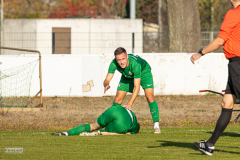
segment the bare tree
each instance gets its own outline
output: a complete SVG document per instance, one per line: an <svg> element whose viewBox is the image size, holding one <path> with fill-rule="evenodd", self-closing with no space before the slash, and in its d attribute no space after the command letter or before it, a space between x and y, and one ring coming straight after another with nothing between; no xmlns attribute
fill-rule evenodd
<svg viewBox="0 0 240 160"><path fill-rule="evenodd" d="M125 14L126 1L124 0L95 0L95 4L96 3L98 7L98 11L100 14L102 18L116 18L118 17L123 18L126 13Z"/></svg>
<svg viewBox="0 0 240 160"><path fill-rule="evenodd" d="M158 24L158 0L137 0L136 2L137 8L137 12L138 16L137 17L139 16L141 18L146 22Z"/></svg>
<svg viewBox="0 0 240 160"><path fill-rule="evenodd" d="M56 0L56 2L54 6L49 15L50 18L63 18L72 16L76 15L85 16L92 16L96 18L99 14L102 18L123 18L125 13L126 0L87 0L83 1L75 0L68 0L62 1Z"/></svg>
<svg viewBox="0 0 240 160"><path fill-rule="evenodd" d="M56 1L56 0L16 0L5 0L4 3L4 17L7 18L45 18L48 16L50 8L51 8Z"/></svg>
<svg viewBox="0 0 240 160"><path fill-rule="evenodd" d="M200 29L200 23L198 7L198 0L167 0L168 14L169 36L169 52L182 52L193 53L197 51L201 46Z"/></svg>
<svg viewBox="0 0 240 160"><path fill-rule="evenodd" d="M214 11L213 13L214 17L213 21L214 25L213 28L214 26L214 30L219 31L223 21L226 13L228 10L233 8L229 0L213 0L217 2L214 3Z"/></svg>

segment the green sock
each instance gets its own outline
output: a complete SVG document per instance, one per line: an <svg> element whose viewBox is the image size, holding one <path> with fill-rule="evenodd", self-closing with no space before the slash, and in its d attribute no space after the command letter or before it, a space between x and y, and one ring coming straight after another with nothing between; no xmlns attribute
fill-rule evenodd
<svg viewBox="0 0 240 160"><path fill-rule="evenodd" d="M83 124L85 125L81 125L68 131L67 130L68 135L75 135L79 134L83 132L89 132L91 129L90 124Z"/></svg>
<svg viewBox="0 0 240 160"><path fill-rule="evenodd" d="M156 101L155 101L151 103L149 103L150 110L153 120L153 122L159 122L159 111L158 106Z"/></svg>

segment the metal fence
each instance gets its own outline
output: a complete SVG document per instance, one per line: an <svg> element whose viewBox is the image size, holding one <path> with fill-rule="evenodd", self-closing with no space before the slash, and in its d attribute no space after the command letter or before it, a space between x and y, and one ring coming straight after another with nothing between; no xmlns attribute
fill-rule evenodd
<svg viewBox="0 0 240 160"><path fill-rule="evenodd" d="M156 53L169 52L169 40L168 33L149 32L144 32L143 35L143 53L150 53L154 52ZM201 46L204 47L205 47L211 42L218 36L219 32L211 31L203 31L205 32L201 32ZM223 52L223 48L222 47L215 51L213 52L215 53L221 53Z"/></svg>
<svg viewBox="0 0 240 160"><path fill-rule="evenodd" d="M143 53L151 53L153 52L158 53L169 52L169 40L168 33L166 32L162 33L156 32L143 32Z"/></svg>
<svg viewBox="0 0 240 160"><path fill-rule="evenodd" d="M217 37L219 33L219 30L218 32L214 31L203 31L205 32L201 32L201 41L202 47L205 47L216 38L217 38ZM214 53L221 53L223 52L223 48L221 46L220 48L214 51Z"/></svg>
<svg viewBox="0 0 240 160"><path fill-rule="evenodd" d="M3 42L3 46L35 50L39 50L42 54L93 54L112 53L117 47L121 46L126 48L129 53L151 53L153 52L158 53L169 52L169 42L168 33L149 32L133 33L77 33L79 32L63 33L65 32L57 33L52 32L46 33L16 32L12 33L4 33ZM201 32L201 36L202 48L209 44L212 40L216 38L219 32ZM222 48L221 48L214 52L220 53L222 52ZM4 52L4 54L15 54L10 52Z"/></svg>
<svg viewBox="0 0 240 160"><path fill-rule="evenodd" d="M4 37L3 46L29 49L38 50L44 54L95 54L112 53L117 47L121 46L126 48L129 53L133 52L138 53L143 52L143 33L100 33L93 33L73 32L69 33L69 32L64 33L64 32L59 33L55 32L43 33L34 33L36 32L30 33L17 32L13 33L4 33ZM12 54L9 52L4 52L4 54Z"/></svg>

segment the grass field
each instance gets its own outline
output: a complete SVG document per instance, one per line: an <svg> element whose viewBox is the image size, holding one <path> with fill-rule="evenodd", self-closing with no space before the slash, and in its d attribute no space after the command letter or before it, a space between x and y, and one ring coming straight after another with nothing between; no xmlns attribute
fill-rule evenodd
<svg viewBox="0 0 240 160"><path fill-rule="evenodd" d="M45 97L43 100L45 110L40 112L9 112L5 115L0 111L0 159L65 159L135 159L204 159L240 159L240 143L239 139L240 135L240 119L235 123L232 122L240 112L233 112L230 124L215 145L216 149L212 157L204 155L194 148L193 142L206 139L210 137L221 111L220 104L222 97L214 95L190 96L156 96L156 100L159 106L160 122L162 133L158 135L153 135L153 125L147 102L145 96L140 96L136 99L132 108L142 126L139 134L135 135L107 136L83 137L76 136L64 137L55 137L51 136L52 131L57 131L67 130L85 123L91 123L103 112L112 105L114 97ZM14 154L4 154L5 147L23 147L24 153L20 155ZM131 97L127 95L123 103L126 104ZM234 109L239 109L240 105L236 105Z"/></svg>
<svg viewBox="0 0 240 160"><path fill-rule="evenodd" d="M216 150L213 156L202 155L199 151L194 148L193 143L194 141L198 141L202 139L208 139L211 135L212 130L213 132L213 127L204 127L202 128L198 127L166 128L162 128L162 134L153 134L153 128L145 128L141 129L140 133L135 135L101 136L88 137L72 136L66 137L60 136L62 137L51 136L52 131L48 130L36 131L0 131L0 159L66 159L141 159L195 159L239 159L240 155L240 126L234 125L236 126L229 126L220 138L216 145ZM4 147L23 147L24 151L23 154L8 154L4 153Z"/></svg>

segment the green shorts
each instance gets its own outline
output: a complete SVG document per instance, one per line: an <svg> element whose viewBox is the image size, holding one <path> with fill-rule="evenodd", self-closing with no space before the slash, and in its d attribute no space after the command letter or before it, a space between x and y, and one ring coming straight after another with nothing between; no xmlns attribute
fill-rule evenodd
<svg viewBox="0 0 240 160"><path fill-rule="evenodd" d="M130 92L133 93L134 85L134 78L127 78L123 76L122 76L118 86L117 90L122 91ZM145 74L141 77L141 81L140 84L144 90L150 88L154 88L153 77L151 72L147 73L149 74Z"/></svg>
<svg viewBox="0 0 240 160"><path fill-rule="evenodd" d="M113 106L108 109L97 118L97 122L101 127L105 127L105 131L107 132L120 133L127 133L130 129L132 125L133 121L127 110L123 107L119 105L120 106Z"/></svg>

